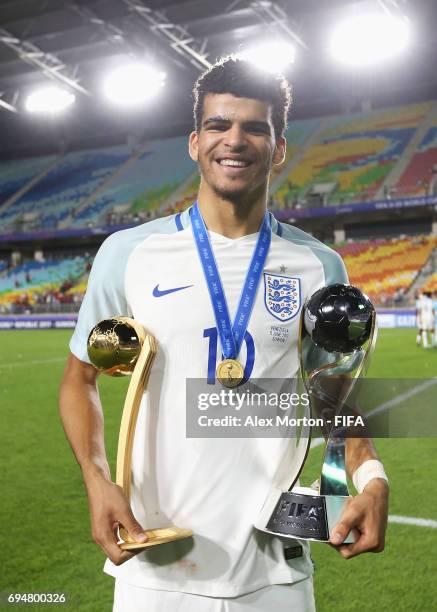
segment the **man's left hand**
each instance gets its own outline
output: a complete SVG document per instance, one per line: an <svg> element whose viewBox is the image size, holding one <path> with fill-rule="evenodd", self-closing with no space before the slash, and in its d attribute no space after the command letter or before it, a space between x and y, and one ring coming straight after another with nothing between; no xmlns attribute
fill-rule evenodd
<svg viewBox="0 0 437 612"><path fill-rule="evenodd" d="M331 535L330 542L340 553L344 558L348 559L365 552L380 552L384 549L388 512L388 497L389 491L387 482L383 479L375 478L366 485L362 493L350 499L345 508L339 522ZM352 529L356 539L353 544L342 545L343 541Z"/></svg>

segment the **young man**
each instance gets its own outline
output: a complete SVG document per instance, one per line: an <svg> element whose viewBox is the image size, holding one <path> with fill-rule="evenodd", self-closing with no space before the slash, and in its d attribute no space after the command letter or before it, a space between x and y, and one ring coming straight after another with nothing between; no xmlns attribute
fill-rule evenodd
<svg viewBox="0 0 437 612"><path fill-rule="evenodd" d="M416 346L420 346L422 341L422 337L421 318L420 314L421 304L421 297L420 292L416 291L414 296L415 300L415 317L417 330L416 341Z"/></svg>
<svg viewBox="0 0 437 612"><path fill-rule="evenodd" d="M290 99L289 85L282 78L259 72L246 62L227 57L200 77L195 86L195 130L189 137L189 152L202 173L197 205L179 215L159 219L136 228L114 234L105 241L95 259L86 294L70 346L71 350L61 389L60 407L64 427L83 473L89 500L93 537L109 558L104 571L116 577L114 611L160 611L166 609L209 611L250 609L263 610L313 610L312 565L307 542L297 542L297 558L288 558L283 549L291 543L256 530L253 526L291 439L198 439L185 437L186 378L215 379L217 365L225 358L240 363L247 378L293 378L298 372L297 342L299 313L305 299L323 285L348 281L340 256L300 230L280 224L266 212L271 165L282 163L285 153L284 131ZM112 483L104 448L102 411L96 385L96 372L87 359L86 341L91 328L102 319L121 314L132 316L158 339L159 349L139 416L134 444L132 509L119 488ZM369 440L351 440L347 449L348 474L360 474L362 493L351 500L331 541L345 558L367 551L383 550L388 490L382 471L365 476L367 459L377 464L375 450ZM150 452L153 459L161 515L170 523L193 530L194 538L151 548L137 555L118 549L114 528L121 523L135 539L141 539L149 481ZM265 301L269 273L292 281L297 297L282 315ZM245 318L246 328L221 319L211 287L221 286L231 322L249 301L251 310ZM254 271L254 259L258 262L258 278L251 285L252 291L242 301L247 279ZM153 442L145 439L145 418L155 419ZM206 265L204 249L197 246L201 240L212 252L217 267ZM340 545L353 526L360 532L354 545ZM276 341L272 330L280 327L282 342Z"/></svg>
<svg viewBox="0 0 437 612"><path fill-rule="evenodd" d="M422 346L425 348L431 348L433 342L435 318L434 313L434 303L432 297L432 293L428 291L423 291L420 296L416 304L416 316L420 330L422 342ZM430 341L429 343L428 333L430 336Z"/></svg>
<svg viewBox="0 0 437 612"><path fill-rule="evenodd" d="M434 318L434 332L433 343L433 347L437 347L437 291L433 291L433 298Z"/></svg>

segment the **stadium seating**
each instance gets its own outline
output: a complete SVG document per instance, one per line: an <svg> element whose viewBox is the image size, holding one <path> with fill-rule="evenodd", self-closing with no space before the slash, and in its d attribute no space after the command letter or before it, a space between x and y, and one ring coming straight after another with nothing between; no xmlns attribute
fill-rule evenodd
<svg viewBox="0 0 437 612"><path fill-rule="evenodd" d="M126 145L90 150L69 152L64 155L6 162L0 162L0 232L23 229L23 222L42 229L108 225L108 217L114 212L127 212L127 223L136 218L141 221L157 214L165 214L186 208L195 199L199 182L195 166L187 154L187 137L183 136L148 142L135 149ZM351 203L375 198L389 174L401 157L417 128L429 113L432 103L425 102L405 106L339 117L291 121L286 133L287 143L287 156L284 164L273 169L271 177L272 208L285 208L306 205L317 205L307 197L315 185L331 185L332 191L325 199L324 204ZM428 130L393 190L398 195L420 195L425 192L437 163L437 120ZM34 184L22 195L5 207L1 205L33 180ZM422 123L423 130L429 123Z"/></svg>
<svg viewBox="0 0 437 612"><path fill-rule="evenodd" d="M39 181L0 216L1 225L9 225L19 216L29 212L41 214L40 226L44 228L51 228L55 227L75 210L83 199L87 197L118 167L128 159L131 153L130 148L124 145L114 147L76 152L71 152L62 157L53 169Z"/></svg>
<svg viewBox="0 0 437 612"><path fill-rule="evenodd" d="M344 260L351 284L357 285L378 305L393 305L393 299L397 294L404 295L409 289L437 245L437 238L430 236L418 236L350 243L335 247ZM86 287L91 258L84 256L61 260L49 260L43 263L28 262L8 273L4 268L0 270L0 311L10 311L25 305L30 311L47 300L48 308L59 303L74 303L77 311ZM427 282L423 289L437 291L437 272Z"/></svg>
<svg viewBox="0 0 437 612"><path fill-rule="evenodd" d="M344 260L348 271L350 282L357 285L377 303L383 303L394 296L399 291L403 293L409 288L437 245L437 238L432 237L408 237L391 240L382 240L348 244L337 249Z"/></svg>
<svg viewBox="0 0 437 612"><path fill-rule="evenodd" d="M3 270L0 275L0 312L19 312L25 310L30 311L34 310L35 306L40 305L42 310L54 310L55 305L62 303L74 303L77 311L84 292L87 276L90 266L90 258L84 255L60 260L48 260L44 262L29 261L7 272Z"/></svg>
<svg viewBox="0 0 437 612"><path fill-rule="evenodd" d="M412 196L427 195L429 184L433 177L433 170L437 165L437 119L426 133L418 147L417 151L412 158L395 186L395 192L400 195L407 196Z"/></svg>
<svg viewBox="0 0 437 612"><path fill-rule="evenodd" d="M317 142L308 147L299 163L292 169L284 183L289 189L280 188L274 197L291 198L305 194L312 185L323 183L334 183L337 187L329 200L329 204L348 203L365 200L374 197L405 148L417 127L429 110L431 102L352 115L344 117L333 118L322 132Z"/></svg>
<svg viewBox="0 0 437 612"><path fill-rule="evenodd" d="M303 153L303 148L308 138L318 129L321 119L295 120L291 119L290 124L285 133L287 144L285 161L280 167L273 167L271 177L271 184L275 179L288 165L296 155ZM279 208L285 208L289 202L289 196L293 195L293 187L290 183L289 175L282 181L279 187L272 192L275 202Z"/></svg>
<svg viewBox="0 0 437 612"><path fill-rule="evenodd" d="M434 272L428 279L425 284L421 287L421 290L424 291L437 292L437 272Z"/></svg>
<svg viewBox="0 0 437 612"><path fill-rule="evenodd" d="M86 208L78 213L73 222L73 226L82 226L90 221L94 221L116 206L130 203L132 212L147 211L154 212L165 200L194 170L195 166L187 152L187 141L186 136L150 142L140 157L135 161Z"/></svg>
<svg viewBox="0 0 437 612"><path fill-rule="evenodd" d="M9 198L15 194L31 180L52 164L56 156L43 156L39 157L22 159L5 162L0 163L0 223L7 219L6 209L2 206L7 202Z"/></svg>
<svg viewBox="0 0 437 612"><path fill-rule="evenodd" d="M183 191L180 197L169 207L164 211L164 214L171 214L175 212L179 212L184 210L190 206L196 199L198 190L200 183L200 173L193 178L187 186Z"/></svg>

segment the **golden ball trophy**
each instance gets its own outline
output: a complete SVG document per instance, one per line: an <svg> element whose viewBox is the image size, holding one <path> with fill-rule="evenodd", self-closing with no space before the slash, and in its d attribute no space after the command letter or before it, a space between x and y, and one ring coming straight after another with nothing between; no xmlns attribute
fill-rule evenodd
<svg viewBox="0 0 437 612"><path fill-rule="evenodd" d="M157 350L155 338L150 334L134 319L120 316L116 316L98 323L91 331L88 338L88 355L91 362L98 371L113 376L132 375L123 408L119 435L116 468L116 484L120 486L130 502L131 497L132 459L132 451L135 431L140 404L149 379L150 372ZM121 525L119 531L121 541L120 548L127 550L140 549L190 537L193 535L192 531L173 526L155 528L151 525L143 525L148 538L146 542L135 542Z"/></svg>

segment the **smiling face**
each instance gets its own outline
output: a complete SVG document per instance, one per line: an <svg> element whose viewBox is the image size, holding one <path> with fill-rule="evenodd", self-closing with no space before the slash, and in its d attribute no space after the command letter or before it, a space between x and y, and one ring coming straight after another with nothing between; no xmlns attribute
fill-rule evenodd
<svg viewBox="0 0 437 612"><path fill-rule="evenodd" d="M201 127L190 135L190 155L199 165L203 181L219 197L235 202L253 196L267 190L268 180L272 163L282 163L285 151L285 139L281 138L276 142L269 103L253 99L236 97L230 94L209 94L205 97Z"/></svg>

